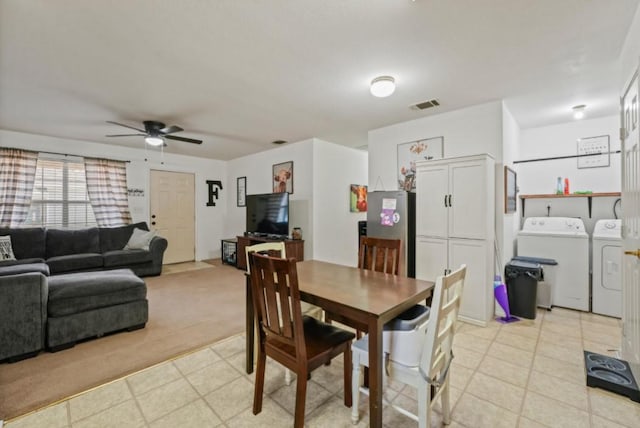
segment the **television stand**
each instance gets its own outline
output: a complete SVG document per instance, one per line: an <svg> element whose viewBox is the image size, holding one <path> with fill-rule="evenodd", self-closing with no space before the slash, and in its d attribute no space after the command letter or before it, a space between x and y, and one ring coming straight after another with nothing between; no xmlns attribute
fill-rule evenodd
<svg viewBox="0 0 640 428"><path fill-rule="evenodd" d="M237 236L237 250L236 265L238 269L246 270L246 255L245 247L266 242L284 242L287 257L292 257L299 261L304 261L304 240L293 240L271 235L272 236L257 236L253 234L249 236Z"/></svg>

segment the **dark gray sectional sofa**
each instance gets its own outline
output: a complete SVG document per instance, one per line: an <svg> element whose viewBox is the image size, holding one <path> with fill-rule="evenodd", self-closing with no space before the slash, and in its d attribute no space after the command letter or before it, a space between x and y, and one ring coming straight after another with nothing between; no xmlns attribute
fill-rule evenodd
<svg viewBox="0 0 640 428"><path fill-rule="evenodd" d="M148 303L146 297L146 285L140 276L160 275L162 268L162 258L167 246L167 240L157 236L152 239L148 250L124 249L135 228L148 230L146 222L115 228L95 228L72 231L37 228L21 229L0 229L0 236L10 235L16 260L0 261L0 361L12 362L36 355L44 348L56 351L74 346L76 341L123 329L132 330L144 327L148 319Z"/></svg>
<svg viewBox="0 0 640 428"><path fill-rule="evenodd" d="M16 260L0 261L0 276L4 267L19 264L30 264L43 262L47 264L52 275L65 273L111 269L130 268L137 276L151 276L161 274L163 256L167 246L167 240L158 236L151 240L148 251L140 249L123 250L135 228L149 231L145 221L125 226L110 228L92 228L76 230L66 230L39 228L0 228L0 236L10 235Z"/></svg>

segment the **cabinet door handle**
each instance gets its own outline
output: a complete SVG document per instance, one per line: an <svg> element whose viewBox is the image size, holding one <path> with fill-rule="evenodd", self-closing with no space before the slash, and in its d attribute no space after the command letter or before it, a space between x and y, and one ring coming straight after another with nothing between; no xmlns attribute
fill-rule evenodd
<svg viewBox="0 0 640 428"><path fill-rule="evenodd" d="M448 207L447 202L447 195L445 195L444 198L444 206L447 207Z"/></svg>
<svg viewBox="0 0 640 428"><path fill-rule="evenodd" d="M449 194L448 197L448 206L451 207L452 205L451 198L451 194Z"/></svg>

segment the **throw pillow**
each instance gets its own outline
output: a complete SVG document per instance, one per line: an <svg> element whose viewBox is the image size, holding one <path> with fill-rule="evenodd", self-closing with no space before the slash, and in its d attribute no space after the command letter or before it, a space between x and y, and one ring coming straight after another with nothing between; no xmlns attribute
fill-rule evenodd
<svg viewBox="0 0 640 428"><path fill-rule="evenodd" d="M11 237L7 235L8 236L0 236L0 260L16 260L15 256L12 249Z"/></svg>
<svg viewBox="0 0 640 428"><path fill-rule="evenodd" d="M149 245L151 240L157 235L157 231L145 231L141 229L135 228L128 242L124 247L125 250L132 249L138 249L149 250Z"/></svg>

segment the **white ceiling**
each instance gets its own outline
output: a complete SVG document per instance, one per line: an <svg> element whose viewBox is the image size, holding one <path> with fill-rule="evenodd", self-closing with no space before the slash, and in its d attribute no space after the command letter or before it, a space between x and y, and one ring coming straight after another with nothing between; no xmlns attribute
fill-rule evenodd
<svg viewBox="0 0 640 428"><path fill-rule="evenodd" d="M168 152L226 160L275 147L270 142L279 138L292 142L315 137L357 148L367 144L367 130L504 98L522 129L570 121L570 106L587 103L587 118L617 114L620 84L617 58L640 0L157 0L0 0L0 128L9 130L132 147L143 147L142 137L106 138L105 134L129 133L127 129L105 123L106 119L140 127L142 121L152 119L182 126L186 131L176 135L205 140L201 146L169 140ZM377 75L394 75L398 88L390 98L376 99L368 91L369 82ZM439 100L442 106L420 112L408 106L434 98Z"/></svg>

